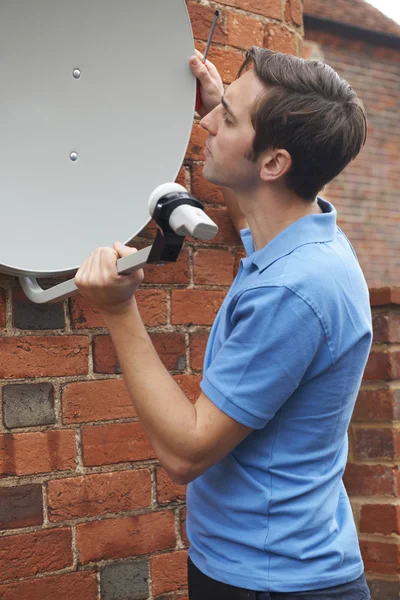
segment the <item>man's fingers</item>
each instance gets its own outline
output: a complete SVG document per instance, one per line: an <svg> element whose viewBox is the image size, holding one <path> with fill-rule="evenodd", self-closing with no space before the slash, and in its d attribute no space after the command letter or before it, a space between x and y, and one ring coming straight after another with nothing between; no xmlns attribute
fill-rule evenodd
<svg viewBox="0 0 400 600"><path fill-rule="evenodd" d="M204 56L196 47L195 50L195 54L196 54L199 59L200 57L201 62L203 60Z"/></svg>
<svg viewBox="0 0 400 600"><path fill-rule="evenodd" d="M97 250L92 254L90 264L90 269L88 277L88 285L92 285L96 283L98 279L98 274L100 270L100 254L99 250Z"/></svg>
<svg viewBox="0 0 400 600"><path fill-rule="evenodd" d="M123 257L128 256L137 252L139 251L135 248L134 248L124 245L123 244L119 242L115 242L113 246L115 252L117 253L118 257Z"/></svg>
<svg viewBox="0 0 400 600"><path fill-rule="evenodd" d="M83 286L92 286L100 284L107 273L110 275L114 275L116 270L115 262L118 257L118 255L116 251L110 248L98 248L82 264L75 277L78 285Z"/></svg>
<svg viewBox="0 0 400 600"><path fill-rule="evenodd" d="M139 251L135 248L129 247L119 242L115 242L113 246L115 252L118 258L122 258L133 254ZM118 276L122 277L127 278L131 277L135 282L137 279L137 275L135 275L136 271L132 273L123 273Z"/></svg>
<svg viewBox="0 0 400 600"><path fill-rule="evenodd" d="M96 282L102 281L107 275L114 276L117 274L116 261L118 257L116 251L109 248L100 248L95 254L92 264L92 268L93 270L92 275Z"/></svg>
<svg viewBox="0 0 400 600"><path fill-rule="evenodd" d="M206 66L202 63L200 59L196 57L192 57L190 61L190 66L191 64L192 71L197 78L202 82L206 80L211 80L210 75Z"/></svg>
<svg viewBox="0 0 400 600"><path fill-rule="evenodd" d="M192 57L190 61L191 68L193 73L203 84L212 83L216 80L220 80L220 77L216 68L207 60L205 65L198 57Z"/></svg>
<svg viewBox="0 0 400 600"><path fill-rule="evenodd" d="M216 67L212 62L207 59L205 65L209 72L212 77L215 78L220 79L220 76L218 71ZM196 55L200 60L202 64L204 64L203 62L204 56L201 52L196 49L195 50Z"/></svg>
<svg viewBox="0 0 400 600"><path fill-rule="evenodd" d="M84 262L81 266L76 275L76 278L80 286L81 285L86 285L88 281L88 278L90 270L91 262L93 256L93 252Z"/></svg>

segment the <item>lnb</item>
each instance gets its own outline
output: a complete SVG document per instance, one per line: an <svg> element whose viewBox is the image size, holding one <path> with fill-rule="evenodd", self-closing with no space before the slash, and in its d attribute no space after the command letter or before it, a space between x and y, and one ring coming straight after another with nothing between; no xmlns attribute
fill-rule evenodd
<svg viewBox="0 0 400 600"><path fill-rule="evenodd" d="M209 240L213 239L218 232L218 227L206 214L203 209L203 205L191 195L188 192L182 185L173 182L160 185L154 190L149 199L149 208L150 216L158 221L160 217L160 213L164 214L170 228L178 235L184 237L188 235L198 239Z"/></svg>

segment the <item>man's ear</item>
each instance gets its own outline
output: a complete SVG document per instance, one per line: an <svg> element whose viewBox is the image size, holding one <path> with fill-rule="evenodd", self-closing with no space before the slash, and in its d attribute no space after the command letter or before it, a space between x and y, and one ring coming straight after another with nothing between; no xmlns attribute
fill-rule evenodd
<svg viewBox="0 0 400 600"><path fill-rule="evenodd" d="M283 177L290 169L292 165L292 158L288 151L284 149L268 150L260 157L261 165L260 176L263 181L268 182L273 182Z"/></svg>

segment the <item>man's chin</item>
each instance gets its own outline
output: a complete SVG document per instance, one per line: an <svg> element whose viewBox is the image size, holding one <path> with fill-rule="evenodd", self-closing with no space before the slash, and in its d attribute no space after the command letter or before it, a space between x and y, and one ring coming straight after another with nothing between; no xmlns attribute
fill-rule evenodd
<svg viewBox="0 0 400 600"><path fill-rule="evenodd" d="M215 172L208 166L206 162L203 168L203 176L206 181L212 184L220 186L225 186L226 182L221 179L223 178L219 178Z"/></svg>

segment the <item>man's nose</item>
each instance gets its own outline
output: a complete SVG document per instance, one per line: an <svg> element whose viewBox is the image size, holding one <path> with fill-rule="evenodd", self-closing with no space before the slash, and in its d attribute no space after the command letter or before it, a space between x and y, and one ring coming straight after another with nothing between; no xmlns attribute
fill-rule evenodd
<svg viewBox="0 0 400 600"><path fill-rule="evenodd" d="M207 115L201 119L199 125L205 130L210 133L209 128L209 115Z"/></svg>
<svg viewBox="0 0 400 600"><path fill-rule="evenodd" d="M216 126L215 109L214 109L200 121L200 126L204 129L211 135L215 135L216 133Z"/></svg>

